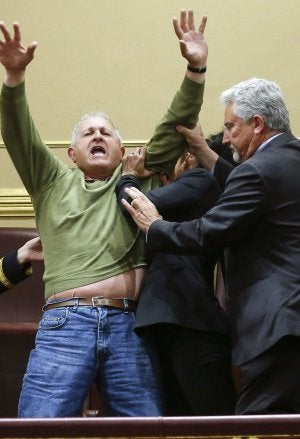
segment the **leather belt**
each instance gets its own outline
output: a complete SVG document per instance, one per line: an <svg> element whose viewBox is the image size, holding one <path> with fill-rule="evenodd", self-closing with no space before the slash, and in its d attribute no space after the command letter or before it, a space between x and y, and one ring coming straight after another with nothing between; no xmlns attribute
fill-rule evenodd
<svg viewBox="0 0 300 439"><path fill-rule="evenodd" d="M123 298L110 298L100 297L82 298L74 298L60 301L56 302L52 302L46 303L43 307L43 311L48 310L54 308L60 307L77 306L81 306L104 307L104 306L108 307L121 309L125 311L136 311L138 302L135 300Z"/></svg>

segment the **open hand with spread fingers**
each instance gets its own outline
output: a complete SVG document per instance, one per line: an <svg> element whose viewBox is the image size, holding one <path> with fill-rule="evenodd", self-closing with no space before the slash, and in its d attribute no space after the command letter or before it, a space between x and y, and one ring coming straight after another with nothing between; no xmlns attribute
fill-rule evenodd
<svg viewBox="0 0 300 439"><path fill-rule="evenodd" d="M131 188L126 188L125 191L128 194L132 200L131 204L124 199L122 199L122 203L133 219L137 225L143 232L147 232L149 227L154 221L158 219L162 219L162 217L157 210L154 204L140 191L133 187Z"/></svg>
<svg viewBox="0 0 300 439"><path fill-rule="evenodd" d="M32 61L37 44L36 41L31 42L27 48L22 43L20 26L16 21L13 25L13 35L12 35L3 21L0 21L0 29L2 33L2 38L0 38L0 63L5 67L6 76L4 82L9 86L15 86L19 84L24 80L26 67Z"/></svg>
<svg viewBox="0 0 300 439"><path fill-rule="evenodd" d="M194 14L192 10L181 10L180 22L177 17L173 18L173 24L175 32L179 40L182 56L187 60L190 65L197 68L205 67L206 65L208 54L208 46L204 36L205 29L207 20L207 16L203 16L198 30L195 28L194 19Z"/></svg>

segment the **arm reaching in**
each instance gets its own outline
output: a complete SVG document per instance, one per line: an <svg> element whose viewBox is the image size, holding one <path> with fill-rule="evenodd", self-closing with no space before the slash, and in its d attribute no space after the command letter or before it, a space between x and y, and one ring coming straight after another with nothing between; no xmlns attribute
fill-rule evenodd
<svg viewBox="0 0 300 439"><path fill-rule="evenodd" d="M187 69L180 89L176 94L167 112L155 130L154 134L147 145L147 152L145 164L146 168L159 172L164 172L170 177L172 174L176 161L186 146L185 140L176 130L176 125L183 125L191 128L196 125L203 100L203 95L205 79L205 72L201 73L192 72ZM202 68L206 66L208 54L208 46L204 36L205 26L206 28L207 17L203 15L198 31L195 28L193 11L188 11L183 10L181 13L180 21L176 18L172 19L175 32L180 42L181 53L191 67L198 68Z"/></svg>
<svg viewBox="0 0 300 439"><path fill-rule="evenodd" d="M0 39L0 63L5 67L5 74L4 83L10 87L14 87L20 84L24 81L26 68L27 66L32 60L34 56L34 52L37 46L37 42L33 42L26 48L23 44L21 38L21 33L19 25L16 21L13 25L14 33L13 37L4 23L5 22L0 21L0 29L2 33L2 39Z"/></svg>
<svg viewBox="0 0 300 439"><path fill-rule="evenodd" d="M213 168L219 157L209 146L206 140L200 125L195 126L193 129L189 129L179 124L176 128L178 132L182 134L185 138L188 144L188 148L190 152L196 156L201 166L209 171Z"/></svg>
<svg viewBox="0 0 300 439"><path fill-rule="evenodd" d="M31 263L34 261L39 261L43 260L42 246L39 236L28 241L21 247L18 250L6 255L0 259L0 293L7 291L15 285L24 280L32 274L32 268Z"/></svg>
<svg viewBox="0 0 300 439"><path fill-rule="evenodd" d="M17 259L20 265L30 264L31 262L38 261L42 261L43 259L42 243L39 237L36 237L26 242L23 246L18 249L17 254Z"/></svg>

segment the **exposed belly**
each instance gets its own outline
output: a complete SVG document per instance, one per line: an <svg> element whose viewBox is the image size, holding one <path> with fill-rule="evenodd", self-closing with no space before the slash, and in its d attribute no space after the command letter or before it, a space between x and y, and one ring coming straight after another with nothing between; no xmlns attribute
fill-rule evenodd
<svg viewBox="0 0 300 439"><path fill-rule="evenodd" d="M124 298L138 300L140 291L146 271L146 268L139 267L125 272L101 281L95 283L56 293L50 296L46 301L52 301L60 299L68 299L74 297L94 297L117 298Z"/></svg>

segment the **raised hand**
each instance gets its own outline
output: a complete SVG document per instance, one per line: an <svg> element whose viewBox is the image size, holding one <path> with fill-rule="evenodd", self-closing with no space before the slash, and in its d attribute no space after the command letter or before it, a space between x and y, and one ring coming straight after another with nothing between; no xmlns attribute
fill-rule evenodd
<svg viewBox="0 0 300 439"><path fill-rule="evenodd" d="M2 37L0 40L0 62L4 67L6 71L5 83L12 86L16 85L22 81L24 77L27 65L31 62L34 56L34 52L37 46L37 42L33 41L27 48L22 44L21 37L21 33L19 25L16 21L13 25L14 33L13 37L4 23L5 22L0 21L0 29L2 33Z"/></svg>
<svg viewBox="0 0 300 439"><path fill-rule="evenodd" d="M176 16L173 20L173 24L175 32L179 40L181 52L183 57L188 61L188 63L195 67L202 67L206 66L206 62L208 54L208 47L206 42L204 38L204 33L206 25L207 20L207 16L203 16L198 30L195 29L194 18L194 14L192 10L181 10L180 23Z"/></svg>

